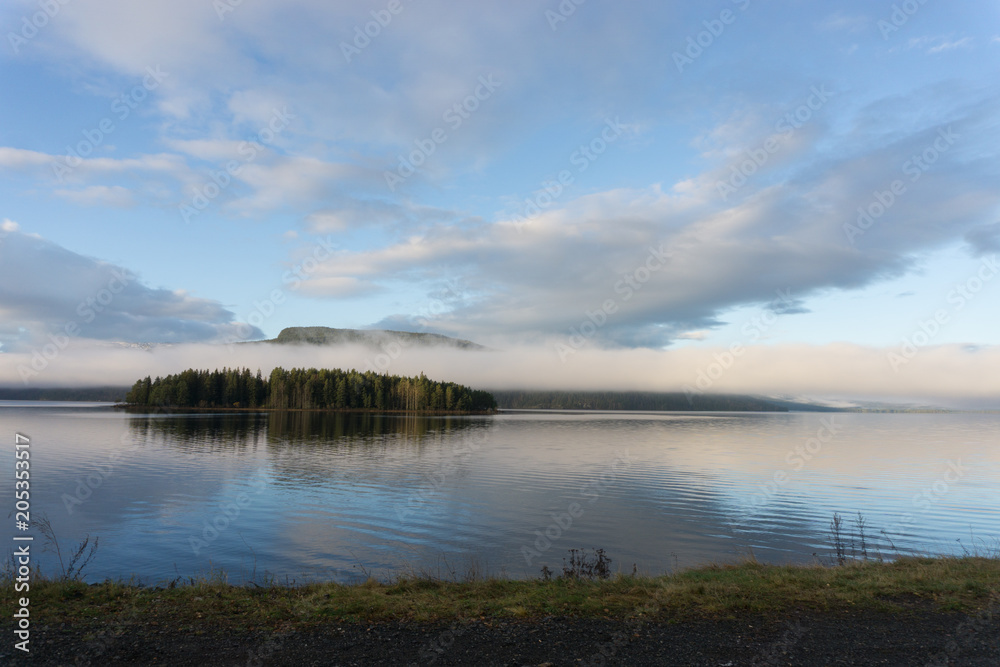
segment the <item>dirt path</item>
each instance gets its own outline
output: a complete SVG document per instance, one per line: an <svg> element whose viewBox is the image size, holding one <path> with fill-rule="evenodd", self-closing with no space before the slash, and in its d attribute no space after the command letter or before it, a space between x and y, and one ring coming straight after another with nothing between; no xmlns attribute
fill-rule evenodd
<svg viewBox="0 0 1000 667"><path fill-rule="evenodd" d="M107 631L94 627L38 628L32 637L32 654L25 659L9 645L0 649L0 662L46 665L404 665L668 665L730 667L758 665L959 665L995 667L1000 664L1000 617L983 612L979 617L923 610L899 614L866 611L855 614L810 612L778 618L757 617L734 620L635 623L610 620L548 618L528 621L480 621L446 624L385 623L371 624L335 624L310 630L221 634L206 627L201 634L178 634L171 629L138 621L126 628Z"/></svg>

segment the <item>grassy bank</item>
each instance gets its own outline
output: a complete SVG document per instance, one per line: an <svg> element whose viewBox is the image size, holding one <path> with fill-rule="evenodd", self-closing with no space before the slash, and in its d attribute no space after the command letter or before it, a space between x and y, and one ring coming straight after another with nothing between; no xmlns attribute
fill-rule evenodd
<svg viewBox="0 0 1000 667"><path fill-rule="evenodd" d="M942 558L902 558L893 562L858 562L835 567L763 565L752 561L733 565L713 565L657 577L619 575L604 579L569 577L529 580L488 579L462 582L415 579L347 585L324 583L293 587L277 585L232 586L219 577L164 587L143 587L115 581L89 585L78 581L32 581L30 595L34 623L107 624L117 618L123 623L137 622L201 631L273 627L311 627L329 622L424 621L562 616L659 620L663 621L734 617L744 614L786 614L804 610L833 612L864 608L904 614L915 608L973 612L1000 603L1000 558L946 557ZM0 605L11 610L20 595L9 581L0 588Z"/></svg>

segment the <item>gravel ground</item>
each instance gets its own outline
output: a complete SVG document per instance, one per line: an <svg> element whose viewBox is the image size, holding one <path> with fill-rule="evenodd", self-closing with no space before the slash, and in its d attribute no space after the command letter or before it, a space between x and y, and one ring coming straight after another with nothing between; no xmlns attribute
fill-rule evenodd
<svg viewBox="0 0 1000 667"><path fill-rule="evenodd" d="M600 619L547 618L527 621L487 620L441 624L391 623L363 624L337 624L301 631L238 634L213 632L209 627L199 634L181 633L140 621L108 630L77 627L39 627L33 632L30 657L15 651L9 641L0 650L0 662L46 665L420 665L529 665L553 667L565 665L667 665L733 667L756 665L960 665L997 667L1000 663L1000 618L986 614L978 616L924 610L895 614L871 611L852 613L804 613L778 618L640 623Z"/></svg>

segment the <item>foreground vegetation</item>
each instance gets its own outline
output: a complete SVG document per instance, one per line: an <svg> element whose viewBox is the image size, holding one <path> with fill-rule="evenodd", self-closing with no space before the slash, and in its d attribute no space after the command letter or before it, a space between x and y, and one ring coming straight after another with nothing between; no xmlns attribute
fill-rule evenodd
<svg viewBox="0 0 1000 667"><path fill-rule="evenodd" d="M855 531L849 530L839 513L831 520L832 553L826 565L764 565L750 557L738 563L709 565L658 576L612 573L611 560L601 548L590 553L572 548L560 574L543 567L540 578L525 581L483 576L474 567L461 576L452 569L445 578L424 573L381 582L371 577L359 584L258 580L254 571L243 585L230 583L224 571L215 570L200 578L178 579L149 587L133 581L108 581L91 585L82 581L84 571L97 552L98 542L88 537L72 550L62 550L47 518L33 521L49 549L57 554L60 574L45 577L37 567L30 576L30 591L17 591L15 562L9 558L0 576L0 606L15 609L20 598L30 597L32 624L64 624L106 632L109 624L123 628L137 622L184 632L251 632L258 629L307 629L330 623L369 623L389 621L438 622L563 617L665 622L729 619L749 616L788 617L803 613L841 613L862 610L904 615L927 612L1000 613L1000 540L992 549L984 543L961 556L922 557L904 556L887 561L878 549L870 550L864 517L858 513Z"/></svg>
<svg viewBox="0 0 1000 667"><path fill-rule="evenodd" d="M665 621L732 617L745 614L779 615L807 611L830 612L870 609L896 613L927 609L970 612L1000 605L1000 559L976 557L904 558L889 563L859 562L841 566L773 566L750 561L732 565L713 565L656 577L618 575L605 578L567 575L531 580L476 579L458 582L426 577L348 585L317 583L295 586L272 584L230 585L223 574L151 588L116 581L90 585L70 579L34 581L31 585L32 616L39 624L107 622L111 619L141 616L144 621L195 630L210 628L219 630L285 626L310 627L329 622L423 621L560 616L658 620ZM9 609L14 606L15 592L9 580L0 589L0 604Z"/></svg>
<svg viewBox="0 0 1000 667"><path fill-rule="evenodd" d="M126 396L126 404L138 407L164 406L198 408L313 409L342 410L360 409L415 412L489 412L496 409L496 402L491 393L453 383L432 381L422 374L412 378L352 370L292 369L275 368L267 379L263 378L259 370L254 376L249 369L223 369L214 371L190 369L177 374L153 380L149 376L136 382Z"/></svg>

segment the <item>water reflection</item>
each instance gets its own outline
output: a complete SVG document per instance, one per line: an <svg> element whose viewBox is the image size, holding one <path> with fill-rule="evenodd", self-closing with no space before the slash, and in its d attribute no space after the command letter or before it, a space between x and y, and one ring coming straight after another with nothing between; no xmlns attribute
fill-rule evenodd
<svg viewBox="0 0 1000 667"><path fill-rule="evenodd" d="M161 415L137 415L130 418L129 426L136 440L178 445L198 443L237 446L256 443L261 435L266 434L269 443L334 443L340 441L377 441L389 439L405 441L418 441L429 436L440 436L476 427L485 421L480 417L391 415L368 413L347 413L308 411L276 411L267 413L188 413Z"/></svg>
<svg viewBox="0 0 1000 667"><path fill-rule="evenodd" d="M487 417L426 416L298 411L277 411L268 413L178 414L133 416L128 423L132 439L143 446L175 450L188 457L213 456L235 457L244 462L257 460L279 486L326 486L336 481L362 482L365 475L387 476L394 484L403 481L410 468L402 459L420 459L437 456L445 442L461 442L477 433L492 428L494 423Z"/></svg>
<svg viewBox="0 0 1000 667"><path fill-rule="evenodd" d="M40 446L32 455L34 509L48 513L64 543L75 543L88 534L101 537L101 552L90 573L96 577L136 574L149 580L196 574L216 565L236 574L254 558L258 569L279 575L345 578L362 568L382 576L474 561L512 576L536 576L543 564L558 571L569 548L605 548L618 567L656 573L679 566L730 560L752 549L760 560L810 562L813 553L830 554L829 523L834 510L849 518L862 510L875 534L909 512L916 518L901 529L901 548L944 553L971 534L989 540L1000 535L1000 417L993 415L837 415L840 430L799 469L788 456L819 431L823 414L601 414L511 413L488 417L443 417L304 412L193 414L127 414L110 410L0 409L0 429L29 433ZM61 500L102 467L110 472L69 512ZM204 534L206 522L227 525L199 553L192 553L191 538ZM558 536L529 563L522 550L547 531ZM552 524L574 502L584 510L565 531ZM964 473L945 488L939 483L951 460L960 461ZM243 493L248 500L237 515L218 519ZM914 501L925 489L941 489L919 505ZM5 461L0 472L12 478L11 460ZM776 472L786 473L780 486L772 483ZM614 465L626 450L631 463Z"/></svg>
<svg viewBox="0 0 1000 667"><path fill-rule="evenodd" d="M472 428L480 420L450 416L430 417L407 415L389 415L365 413L343 413L283 411L272 413L268 422L268 434L272 441L295 442L329 442L347 439L382 440L391 437L395 440L409 441L424 438L432 434L441 435Z"/></svg>
<svg viewBox="0 0 1000 667"><path fill-rule="evenodd" d="M231 413L213 414L191 413L187 414L153 415L139 415L131 417L127 424L134 442L176 448L188 453L211 453L221 451L250 452L264 443L268 421L267 415L262 413Z"/></svg>

